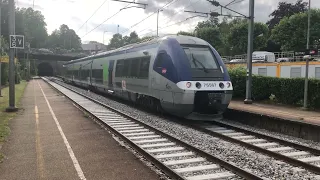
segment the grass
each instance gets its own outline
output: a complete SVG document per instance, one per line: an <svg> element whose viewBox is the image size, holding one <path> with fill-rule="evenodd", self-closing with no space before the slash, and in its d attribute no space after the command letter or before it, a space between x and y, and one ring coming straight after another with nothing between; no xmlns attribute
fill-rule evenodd
<svg viewBox="0 0 320 180"><path fill-rule="evenodd" d="M8 124L9 124L9 120L13 118L17 115L17 112L13 113L9 113L5 112L5 111L9 104L9 88L7 87L3 89L2 90L2 96L4 97L0 97L0 147L3 142L4 142L6 137L9 135L10 131ZM20 102L20 100L22 96L27 83L26 81L21 81L20 84L16 84L15 87L15 102L16 106L18 106ZM0 160L1 158L1 153L0 155Z"/></svg>

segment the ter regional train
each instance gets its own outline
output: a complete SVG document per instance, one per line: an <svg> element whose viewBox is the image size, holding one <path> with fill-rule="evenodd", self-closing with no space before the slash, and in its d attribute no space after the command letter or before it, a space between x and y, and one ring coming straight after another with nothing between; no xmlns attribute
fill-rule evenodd
<svg viewBox="0 0 320 180"><path fill-rule="evenodd" d="M156 110L164 112L180 117L192 120L204 120L203 117L221 117L221 115L227 108L231 100L233 88L227 69L218 53L210 44L203 40L195 37L176 35L167 35L169 36L160 37L144 42L130 45L114 50L101 53L91 56L74 60L64 64L65 72L63 77L64 81L78 85L86 88L108 93L121 98L153 108Z"/></svg>

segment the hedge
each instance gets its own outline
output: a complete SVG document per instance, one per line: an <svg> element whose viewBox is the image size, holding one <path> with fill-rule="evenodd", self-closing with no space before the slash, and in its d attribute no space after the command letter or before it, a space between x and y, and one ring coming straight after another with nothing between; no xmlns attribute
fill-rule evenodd
<svg viewBox="0 0 320 180"><path fill-rule="evenodd" d="M252 80L252 100L272 100L278 103L292 105L297 105L301 106L303 104L304 94L304 78L281 78L253 75ZM246 71L245 67L239 66L237 67L229 68L228 70L233 86L234 90L233 95L234 98L245 98L246 84ZM311 108L316 109L320 108L320 80L314 79L309 79L308 90L308 106Z"/></svg>

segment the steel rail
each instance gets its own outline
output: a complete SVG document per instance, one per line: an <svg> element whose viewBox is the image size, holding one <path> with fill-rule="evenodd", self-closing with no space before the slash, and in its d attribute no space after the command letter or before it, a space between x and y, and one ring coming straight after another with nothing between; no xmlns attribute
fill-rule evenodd
<svg viewBox="0 0 320 180"><path fill-rule="evenodd" d="M75 93L88 99L93 102L106 108L112 111L145 127L170 140L175 142L180 145L185 147L190 150L207 159L208 160L220 165L224 168L246 179L264 179L248 171L236 166L235 164L225 161L219 158L197 148L176 138L165 133L155 128L136 119L127 114L116 109L97 100L83 94L71 88L61 84L55 83ZM70 98L66 97L76 104L80 106L83 110L92 115L96 119L101 122L109 128L112 132L120 137L129 144L140 153L144 156L146 156L150 161L155 162L157 167L163 170L168 175L177 179L185 179L165 165L150 154L146 152L134 143L132 142L120 133L91 113L83 107ZM61 92L56 88L46 81L44 80L46 82L52 87L58 91Z"/></svg>

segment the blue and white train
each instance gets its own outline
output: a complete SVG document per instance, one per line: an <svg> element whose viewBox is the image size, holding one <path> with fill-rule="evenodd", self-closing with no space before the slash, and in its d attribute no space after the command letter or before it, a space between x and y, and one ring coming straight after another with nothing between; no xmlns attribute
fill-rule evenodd
<svg viewBox="0 0 320 180"><path fill-rule="evenodd" d="M115 50L105 52L79 59L73 60L65 64L65 72L63 79L67 82L82 86L86 88L108 93L121 98L156 109L157 110L188 119L195 120L203 120L203 117L214 117L221 115L227 108L232 98L233 89L227 69L218 53L210 44L203 40L195 37L176 35L170 35L150 40L146 42L129 45Z"/></svg>

